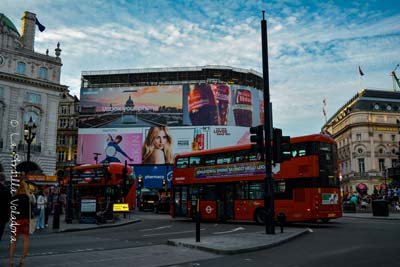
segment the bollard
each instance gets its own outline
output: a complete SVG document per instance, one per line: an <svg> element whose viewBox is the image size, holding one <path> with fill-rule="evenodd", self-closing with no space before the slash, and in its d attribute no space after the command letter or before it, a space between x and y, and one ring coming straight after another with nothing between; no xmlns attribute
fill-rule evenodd
<svg viewBox="0 0 400 267"><path fill-rule="evenodd" d="M283 230L283 225L284 225L286 220L286 216L285 214L281 212L281 213L278 214L277 217L278 220L280 225L281 233L285 232Z"/></svg>
<svg viewBox="0 0 400 267"><path fill-rule="evenodd" d="M196 242L200 242L200 213L199 211L196 215Z"/></svg>
<svg viewBox="0 0 400 267"><path fill-rule="evenodd" d="M53 218L53 230L59 230L60 226L60 210L61 206L58 202L56 205L55 203Z"/></svg>

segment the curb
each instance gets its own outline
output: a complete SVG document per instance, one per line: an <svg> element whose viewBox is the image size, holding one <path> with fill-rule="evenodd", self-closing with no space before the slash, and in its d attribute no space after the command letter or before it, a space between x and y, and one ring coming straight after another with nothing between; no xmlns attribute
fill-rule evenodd
<svg viewBox="0 0 400 267"><path fill-rule="evenodd" d="M372 215L367 217L365 216L359 216L352 214L348 213L345 215L341 217L344 218L353 218L364 219L381 220L400 220L400 217L381 216L372 216Z"/></svg>
<svg viewBox="0 0 400 267"><path fill-rule="evenodd" d="M302 235L310 232L309 229L305 229L302 231L294 234L284 239L272 242L268 244L260 245L252 247L243 248L235 249L221 249L213 248L186 243L181 242L172 240L167 240L167 245L175 246L180 247L184 247L192 249L196 249L216 254L229 255L241 253L257 251L257 250L261 250L277 246L281 244L285 243Z"/></svg>
<svg viewBox="0 0 400 267"><path fill-rule="evenodd" d="M74 228L55 231L52 233L60 233L73 232L91 230L105 228L111 228L128 225L131 224L136 223L141 221L140 219L136 219L134 220L118 224L103 225L90 227L86 228Z"/></svg>

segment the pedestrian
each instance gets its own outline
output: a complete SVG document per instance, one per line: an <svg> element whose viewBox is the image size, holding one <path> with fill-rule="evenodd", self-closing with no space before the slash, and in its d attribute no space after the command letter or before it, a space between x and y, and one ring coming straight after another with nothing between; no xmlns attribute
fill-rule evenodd
<svg viewBox="0 0 400 267"><path fill-rule="evenodd" d="M25 181L22 180L16 192L16 195L12 197L10 205L14 205L16 212L12 211L11 218L16 220L12 222L11 235L13 235L14 240L11 241L9 255L9 266L12 267L14 266L14 255L17 241L19 236L23 235L23 245L21 257L19 266L24 266L26 256L28 252L29 242L30 219L31 215L30 209L31 205L30 196L28 186Z"/></svg>
<svg viewBox="0 0 400 267"><path fill-rule="evenodd" d="M48 188L43 191L46 201L45 210L45 214L44 219L45 227L48 227L48 222L49 216L51 209L52 200L52 196L50 192L50 188Z"/></svg>
<svg viewBox="0 0 400 267"><path fill-rule="evenodd" d="M44 229L44 222L45 208L47 204L47 201L43 193L43 191L39 191L36 202L36 207L38 211L37 213L36 224L36 229Z"/></svg>
<svg viewBox="0 0 400 267"><path fill-rule="evenodd" d="M11 194L9 188L6 187L4 183L6 178L4 174L0 172L0 242L6 225L9 220L10 216L10 206Z"/></svg>

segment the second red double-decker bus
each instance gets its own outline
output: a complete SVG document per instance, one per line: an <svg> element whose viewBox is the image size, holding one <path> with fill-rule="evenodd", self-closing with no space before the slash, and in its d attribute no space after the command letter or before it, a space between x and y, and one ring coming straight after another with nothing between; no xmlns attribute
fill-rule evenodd
<svg viewBox="0 0 400 267"><path fill-rule="evenodd" d="M171 215L175 217L183 216L191 218L194 214L194 205L199 197L199 208L202 220L248 220L263 223L265 219L264 198L264 188L265 166L257 152L252 151L250 145L239 145L228 147L180 154L176 156L173 174L173 203L171 209ZM306 136L290 138L292 158L280 164L280 170L273 174L275 206L275 215L282 213L286 215L286 220L290 222L320 220L325 221L342 216L339 180L338 176L337 149L335 141L329 136L321 134L315 134Z"/></svg>
<svg viewBox="0 0 400 267"><path fill-rule="evenodd" d="M74 191L74 202L79 204L79 199L75 198L91 197L95 198L97 203L103 203L108 200L111 203L123 202L128 204L130 211L136 208L136 188L134 179L132 177L132 167L119 163L111 163L107 164L88 164L72 167L72 173L69 172L71 168L67 168L66 176L64 178L62 183L66 190L71 183Z"/></svg>

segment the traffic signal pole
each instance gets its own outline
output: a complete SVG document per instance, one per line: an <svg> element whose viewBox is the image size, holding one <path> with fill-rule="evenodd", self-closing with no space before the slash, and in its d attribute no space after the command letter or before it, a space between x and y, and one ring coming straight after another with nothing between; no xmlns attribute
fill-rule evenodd
<svg viewBox="0 0 400 267"><path fill-rule="evenodd" d="M264 206L266 210L266 234L275 234L274 215L274 200L273 191L272 168L271 164L272 158L271 138L272 132L272 116L269 115L272 111L270 100L269 87L269 78L268 55L267 27L267 23L265 19L265 11L262 11L263 17L261 24L262 53L263 69L263 81L264 89L263 93L264 109L264 117L265 151L265 165L266 175L264 181Z"/></svg>

